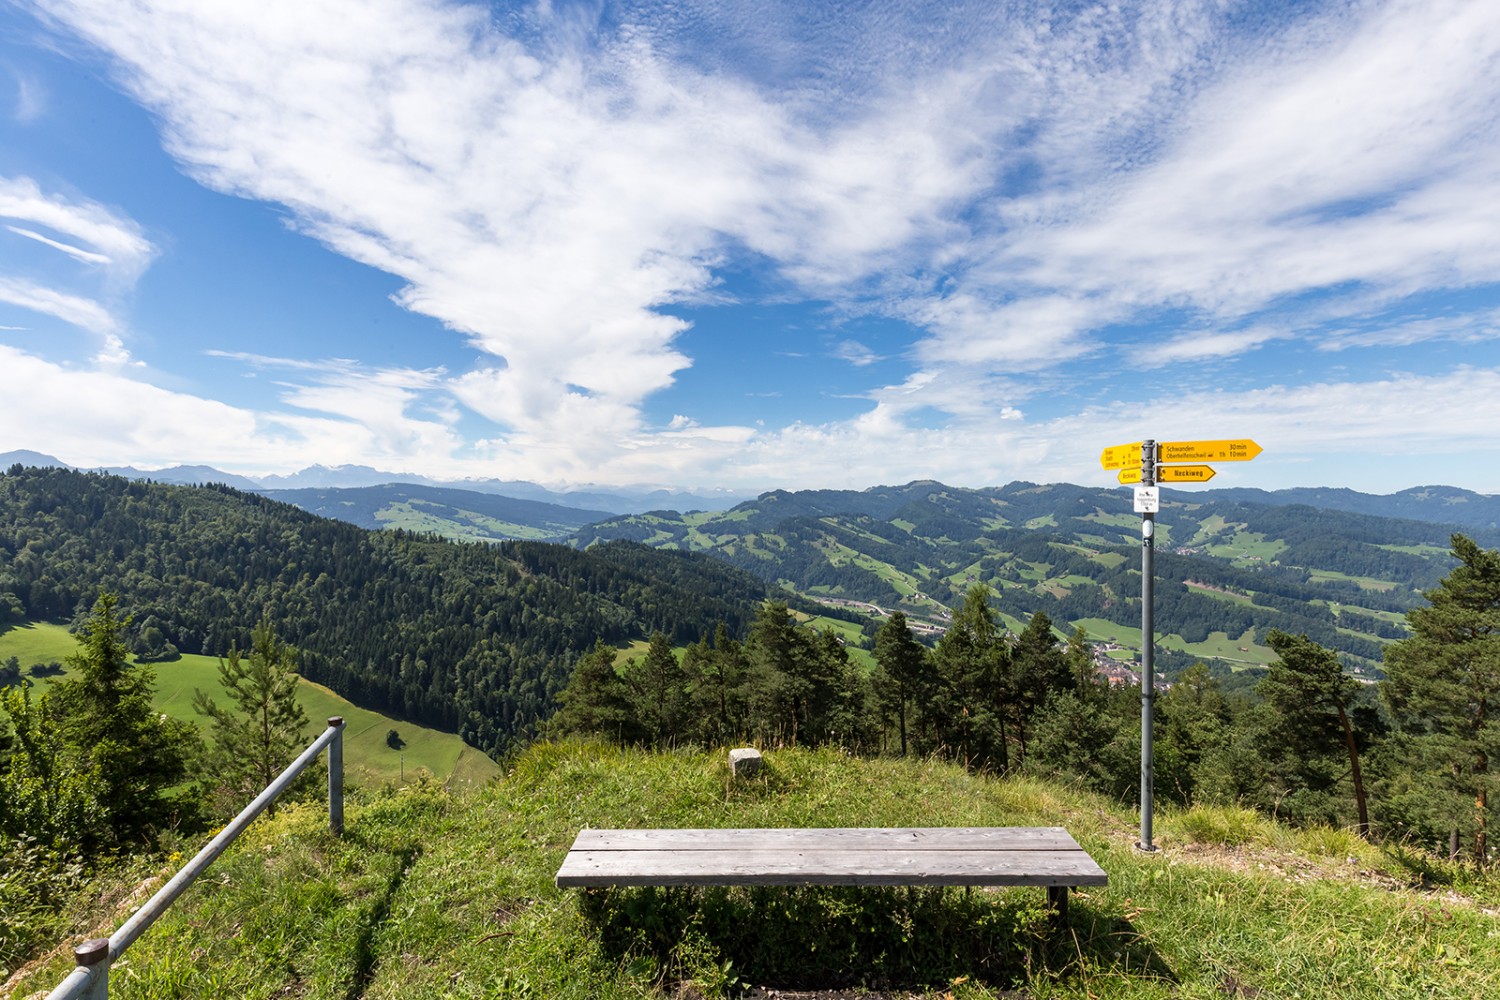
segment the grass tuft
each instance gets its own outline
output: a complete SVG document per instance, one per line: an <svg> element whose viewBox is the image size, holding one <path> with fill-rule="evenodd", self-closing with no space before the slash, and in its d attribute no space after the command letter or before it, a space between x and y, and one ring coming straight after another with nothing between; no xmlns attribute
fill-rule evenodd
<svg viewBox="0 0 1500 1000"><path fill-rule="evenodd" d="M1474 902L1495 896L1495 881L1397 848L1378 853L1341 829L1290 831L1241 809L1196 809L1163 818L1163 850L1147 856L1134 849L1137 817L1094 795L1031 778L1001 779L931 760L858 760L836 751L768 750L766 772L751 781L730 781L723 752L644 753L592 743L540 744L514 758L503 781L468 793L431 784L363 792L348 803L346 836L333 838L317 805L293 805L260 822L133 947L111 977L111 996L125 1000L190 996L350 998L711 998L740 996L747 987L840 987L965 1000L1025 995L1038 998L1413 997L1462 998L1500 995L1500 920ZM1041 890L832 889L558 890L552 876L582 826L1059 825L1067 827L1110 874L1110 885L1078 892L1062 932L1048 934ZM62 955L11 985L16 997L50 989L68 971ZM80 938L116 925L129 907L77 930Z"/></svg>

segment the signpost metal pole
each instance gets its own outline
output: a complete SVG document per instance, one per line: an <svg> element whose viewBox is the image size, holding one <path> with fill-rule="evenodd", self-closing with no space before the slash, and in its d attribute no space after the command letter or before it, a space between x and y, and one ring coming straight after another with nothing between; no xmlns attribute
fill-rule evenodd
<svg viewBox="0 0 1500 1000"><path fill-rule="evenodd" d="M1153 710L1155 694L1154 677L1154 621L1153 598L1154 558L1154 511L1142 510L1142 568L1141 742L1141 829L1139 849L1148 852L1155 850L1152 841L1153 779ZM1156 441L1148 439L1141 443L1141 486L1150 487L1156 484Z"/></svg>
<svg viewBox="0 0 1500 1000"><path fill-rule="evenodd" d="M1152 851L1153 765L1152 726L1155 694L1153 589L1154 575L1154 517L1161 501L1157 482L1205 482L1215 476L1215 470L1207 465L1185 464L1206 461L1250 461L1263 451L1255 441L1247 439L1160 442L1149 440L1106 447L1099 458L1104 470L1118 470L1118 482L1135 485L1135 510L1142 514L1142 624L1141 687L1142 709L1141 736L1141 838L1137 846L1144 851Z"/></svg>

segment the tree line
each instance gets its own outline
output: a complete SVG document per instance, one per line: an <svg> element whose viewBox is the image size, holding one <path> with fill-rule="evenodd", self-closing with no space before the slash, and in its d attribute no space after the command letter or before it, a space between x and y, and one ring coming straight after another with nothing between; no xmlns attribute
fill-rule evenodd
<svg viewBox="0 0 1500 1000"><path fill-rule="evenodd" d="M1086 635L1079 629L1061 643L1047 614L1037 611L1018 635L999 626L993 592L979 583L969 589L946 634L931 648L918 641L897 611L875 633L873 672L854 668L838 639L798 628L785 605L767 602L742 643L723 628L676 656L665 635L654 636L648 654L620 663L616 650L600 645L580 661L550 727L553 733L592 733L623 742L661 746L751 741L767 745L837 743L855 752L938 755L1001 774L1022 770L1079 782L1124 801L1138 801L1140 688L1112 687L1097 680ZM1269 629L1265 639L1278 658L1252 685L1237 684L1201 663L1190 666L1154 701L1156 793L1176 803L1247 804L1290 822L1351 827L1367 836L1400 839L1488 865L1500 727L1489 720L1500 705L1500 554L1457 534L1450 539L1457 566L1408 613L1405 635L1385 648L1383 681L1362 685L1347 674L1336 653L1306 633Z"/></svg>

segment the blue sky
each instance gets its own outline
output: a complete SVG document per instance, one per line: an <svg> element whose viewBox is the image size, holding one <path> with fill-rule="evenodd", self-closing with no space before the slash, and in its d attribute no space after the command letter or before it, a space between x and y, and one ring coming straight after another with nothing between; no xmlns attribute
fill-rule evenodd
<svg viewBox="0 0 1500 1000"><path fill-rule="evenodd" d="M263 0L252 5L159 0L22 0L0 11L0 448L31 448L81 466L206 464L249 476L350 463L441 478L492 477L564 484L854 488L926 478L975 487L1019 479L1107 484L1099 450L1131 440L1255 439L1265 451L1255 462L1221 466L1213 486L1339 485L1380 493L1432 482L1500 492L1500 5L1466 2L839 3L693 2L482 4L403 0Z"/></svg>

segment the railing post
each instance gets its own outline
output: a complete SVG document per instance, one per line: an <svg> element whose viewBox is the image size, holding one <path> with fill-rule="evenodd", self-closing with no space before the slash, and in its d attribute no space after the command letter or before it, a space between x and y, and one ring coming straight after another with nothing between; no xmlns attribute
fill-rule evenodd
<svg viewBox="0 0 1500 1000"><path fill-rule="evenodd" d="M78 967L90 970L89 983L87 989L81 995L82 1000L107 1000L109 988L108 984L110 964L109 949L109 940L105 938L94 938L86 941L74 948L75 960Z"/></svg>
<svg viewBox="0 0 1500 1000"><path fill-rule="evenodd" d="M343 717L329 717L328 726L336 731L334 736L328 747L328 780L329 826L333 835L341 836L344 830L343 787L342 730L344 726Z"/></svg>
<svg viewBox="0 0 1500 1000"><path fill-rule="evenodd" d="M107 1000L109 965L121 956L130 946L227 848L326 748L329 753L329 824L334 835L341 835L344 829L342 739L343 717L330 717L328 728L296 759L181 869L107 939L92 939L75 947L76 966L48 996L49 1000Z"/></svg>

